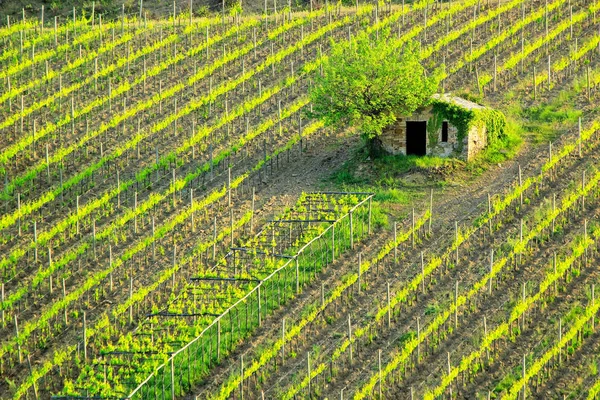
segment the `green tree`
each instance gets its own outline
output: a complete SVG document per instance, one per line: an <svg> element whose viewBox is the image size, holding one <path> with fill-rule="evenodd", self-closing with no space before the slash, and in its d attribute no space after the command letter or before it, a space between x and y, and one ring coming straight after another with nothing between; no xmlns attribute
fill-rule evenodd
<svg viewBox="0 0 600 400"><path fill-rule="evenodd" d="M410 41L401 46L385 31L377 41L364 32L349 41L333 44L330 56L324 62L322 75L318 75L310 91L310 96L313 106L310 116L324 121L327 126L348 124L359 127L372 157L382 153L380 136L384 128L388 127L396 121L397 116L410 115L418 108L428 104L433 93L437 90L443 71L443 65L428 75L420 62L420 52L418 43Z"/></svg>

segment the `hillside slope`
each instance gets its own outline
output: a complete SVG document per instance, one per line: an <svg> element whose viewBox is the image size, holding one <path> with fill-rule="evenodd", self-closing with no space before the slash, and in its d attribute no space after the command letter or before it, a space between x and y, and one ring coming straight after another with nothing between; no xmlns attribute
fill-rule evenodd
<svg viewBox="0 0 600 400"><path fill-rule="evenodd" d="M2 322L0 326L0 397L8 398L64 396L89 398L217 397L275 398L352 396L401 398L457 395L468 399L487 395L512 396L524 387L528 395L553 398L572 393L592 393L598 379L592 368L599 334L593 320L600 302L587 301L599 273L595 270L598 203L596 86L600 82L596 15L600 6L593 1L463 1L446 3L422 1L403 6L363 4L346 8L338 5L294 13L285 10L263 16L159 19L78 20L38 27L38 20L19 21L1 29L0 168L3 174L0 225L0 276L2 280ZM307 117L308 89L331 45L364 30L375 36L386 28L394 34L398 48L411 39L421 42L423 63L428 69L445 63L444 91L463 91L520 118L527 136L524 151L511 161L506 149L490 149L483 161L442 171L416 163L404 176L393 170L404 158L389 158L382 173L375 172L377 160L365 161L354 128L330 129ZM582 378L572 383L556 378L566 352L581 354L583 366L568 358ZM557 340L558 325L568 340L543 376L537 375ZM363 169L345 173L342 184L331 179L332 172L357 164ZM526 377L520 382L522 356L526 355ZM547 268L558 253L556 272ZM551 146L545 141L548 130L554 135ZM483 164L488 171L473 179Z"/></svg>

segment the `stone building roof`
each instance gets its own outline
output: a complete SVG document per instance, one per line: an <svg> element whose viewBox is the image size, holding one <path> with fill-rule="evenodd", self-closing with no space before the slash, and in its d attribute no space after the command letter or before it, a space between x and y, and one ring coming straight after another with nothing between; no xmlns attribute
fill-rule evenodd
<svg viewBox="0 0 600 400"><path fill-rule="evenodd" d="M444 94L436 94L432 95L432 98L442 102L454 104L460 106L460 107L468 110L477 109L482 109L486 108L486 107L460 97L456 96L452 96L451 94L446 93Z"/></svg>

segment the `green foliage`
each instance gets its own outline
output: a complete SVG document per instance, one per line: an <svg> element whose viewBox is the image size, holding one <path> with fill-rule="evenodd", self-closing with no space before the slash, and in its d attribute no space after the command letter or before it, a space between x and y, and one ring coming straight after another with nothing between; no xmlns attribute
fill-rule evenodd
<svg viewBox="0 0 600 400"><path fill-rule="evenodd" d="M242 14L243 10L241 2L239 0L237 1L230 1L230 6L229 15L232 16L237 16Z"/></svg>
<svg viewBox="0 0 600 400"><path fill-rule="evenodd" d="M371 218L371 223L375 229L386 228L389 226L388 216L383 210L379 202L375 201L372 203Z"/></svg>
<svg viewBox="0 0 600 400"><path fill-rule="evenodd" d="M432 117L428 120L427 124L427 128L429 143L429 147L435 147L438 143L438 133L442 126L444 118L440 113L434 113Z"/></svg>
<svg viewBox="0 0 600 400"><path fill-rule="evenodd" d="M460 147L472 126L486 127L486 132L488 145L492 145L501 141L506 137L505 131L507 122L503 113L499 111L488 108L476 109L467 109L456 104L439 100L433 100L433 114L439 119L448 120L450 124L457 128L457 139Z"/></svg>
<svg viewBox="0 0 600 400"><path fill-rule="evenodd" d="M541 143L555 140L562 131L576 124L581 115L581 111L574 109L574 93L564 91L561 95L549 103L545 103L521 109L519 113L523 120L524 129L529 133L534 143Z"/></svg>
<svg viewBox="0 0 600 400"><path fill-rule="evenodd" d="M504 130L504 136L500 139L495 141L487 146L478 159L485 163L493 164L497 164L513 158L518 151L523 141L521 137L521 129L520 125L510 118L507 118L506 122L506 126Z"/></svg>
<svg viewBox="0 0 600 400"><path fill-rule="evenodd" d="M408 115L418 108L428 103L431 96L436 90L439 83L442 69L436 69L429 77L420 62L420 50L418 44L409 41L399 49L396 40L390 36L389 31L380 33L378 41L365 33L361 33L350 41L332 45L331 56L323 63L323 74L317 77L309 95L314 106L310 116L324 121L326 125L336 125L346 123L360 126L364 138L371 139L381 134L384 128L394 123L397 115Z"/></svg>
<svg viewBox="0 0 600 400"><path fill-rule="evenodd" d="M443 101L434 100L432 106L432 113L442 119L447 121L452 125L457 128L457 137L459 145L461 145L468 132L473 120L474 120L475 115L473 111L464 108L456 104Z"/></svg>

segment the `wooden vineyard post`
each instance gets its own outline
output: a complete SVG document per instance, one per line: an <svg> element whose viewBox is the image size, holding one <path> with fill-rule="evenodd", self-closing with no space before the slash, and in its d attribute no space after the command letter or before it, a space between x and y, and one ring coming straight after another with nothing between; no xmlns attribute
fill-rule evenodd
<svg viewBox="0 0 600 400"><path fill-rule="evenodd" d="M254 224L255 204L255 187L252 187L252 191L251 210L250 231L251 235L254 231Z"/></svg>
<svg viewBox="0 0 600 400"><path fill-rule="evenodd" d="M131 301L133 294L133 276L130 276L129 283L129 300ZM130 304L129 309L129 323L132 324L133 322L133 304Z"/></svg>
<svg viewBox="0 0 600 400"><path fill-rule="evenodd" d="M37 239L37 221L35 221L33 222L34 240L34 255L35 261L37 264L38 258Z"/></svg>
<svg viewBox="0 0 600 400"><path fill-rule="evenodd" d="M536 100L537 98L537 87L536 72L536 68L537 67L533 66L533 89L534 87L533 95L533 99Z"/></svg>
<svg viewBox="0 0 600 400"><path fill-rule="evenodd" d="M156 257L156 247L154 239L152 242L152 251L153 261L155 261ZM155 235L155 216L152 216L152 221L151 219L152 227L152 237L156 236Z"/></svg>
<svg viewBox="0 0 600 400"><path fill-rule="evenodd" d="M489 267L490 277L488 283L489 283L488 288L489 295L493 294L492 293L492 278L491 274L493 269L494 257L494 251L492 248L490 255L490 269Z"/></svg>
<svg viewBox="0 0 600 400"><path fill-rule="evenodd" d="M3 282L0 287L0 299L4 304L5 296L5 287ZM2 321L2 325L4 328L5 324L5 312L3 307L0 313Z"/></svg>
<svg viewBox="0 0 600 400"><path fill-rule="evenodd" d="M397 252L398 254L397 247L398 247L397 242L397 222L394 222L394 262L396 265L397 261Z"/></svg>
<svg viewBox="0 0 600 400"><path fill-rule="evenodd" d="M358 257L358 278L357 276L358 292L360 295L361 291L361 265L362 253L359 252Z"/></svg>
<svg viewBox="0 0 600 400"><path fill-rule="evenodd" d="M335 260L335 222L334 222L331 227L332 231L332 264Z"/></svg>
<svg viewBox="0 0 600 400"><path fill-rule="evenodd" d="M420 317L417 317L417 359L417 363L421 362L420 361L420 357L421 341L421 336L420 321Z"/></svg>
<svg viewBox="0 0 600 400"><path fill-rule="evenodd" d="M578 154L581 159L582 156L582 128L581 117L579 117L578 120Z"/></svg>
<svg viewBox="0 0 600 400"><path fill-rule="evenodd" d="M585 191L586 174L584 169L582 172L582 183L581 188L583 194L584 189ZM582 194L582 207L582 211L585 211L585 195ZM587 220L584 220L584 226L587 226Z"/></svg>
<svg viewBox="0 0 600 400"><path fill-rule="evenodd" d="M525 400L526 398L527 383L526 378L526 357L524 353L522 361L522 378L524 382L523 386L523 390L522 399Z"/></svg>
<svg viewBox="0 0 600 400"><path fill-rule="evenodd" d="M525 3L522 3L521 8L521 13L522 17L521 19L522 23L521 34L521 74L525 73L524 72L524 32L525 24L523 23L525 19Z"/></svg>
<svg viewBox="0 0 600 400"><path fill-rule="evenodd" d="M552 153L553 155L552 148L552 143L553 142L549 141L548 154L549 154L548 161L551 161L552 159ZM550 180L551 181L553 181L553 168L550 168L549 172Z"/></svg>
<svg viewBox="0 0 600 400"><path fill-rule="evenodd" d="M559 326L558 331L559 329L558 336L559 336L558 340L559 344L562 340L562 318L559 318ZM563 364L562 363L562 347L559 347L559 365Z"/></svg>
<svg viewBox="0 0 600 400"><path fill-rule="evenodd" d="M172 191L173 189L172 200L173 208L177 207L176 206L176 171L174 167L172 170Z"/></svg>
<svg viewBox="0 0 600 400"><path fill-rule="evenodd" d="M518 168L518 176L519 188L521 189L522 187L522 173L521 166L519 163ZM520 206L524 205L523 204L523 194L522 190L520 190Z"/></svg>
<svg viewBox="0 0 600 400"><path fill-rule="evenodd" d="M49 270L52 270L52 249L49 245L48 247L48 266ZM52 294L52 275L50 275L50 291Z"/></svg>
<svg viewBox="0 0 600 400"><path fill-rule="evenodd" d="M259 327L262 325L261 306L261 296L260 291L261 287L260 284L257 288L258 306L258 325Z"/></svg>
<svg viewBox="0 0 600 400"><path fill-rule="evenodd" d="M137 214L137 212L138 204L137 206L138 200L138 195L137 190L134 194L134 234L138 234Z"/></svg>
<svg viewBox="0 0 600 400"><path fill-rule="evenodd" d="M556 252L554 252L553 257L553 269L555 275L557 271L557 256ZM554 282L554 290L555 294L558 294L558 290L557 281L556 279Z"/></svg>
<svg viewBox="0 0 600 400"><path fill-rule="evenodd" d="M120 177L118 169L116 172L117 184L117 208L120 208Z"/></svg>
<svg viewBox="0 0 600 400"><path fill-rule="evenodd" d="M21 228L22 230L21 223L21 208L20 193L17 193L17 209L19 217L18 218L18 236L21 236Z"/></svg>
<svg viewBox="0 0 600 400"><path fill-rule="evenodd" d="M497 56L498 55L494 54L494 63L493 82L493 89L495 93L497 90Z"/></svg>
<svg viewBox="0 0 600 400"><path fill-rule="evenodd" d="M595 307L595 284L592 284L591 287L591 300L592 308ZM592 317L591 321L592 333L595 329L595 313Z"/></svg>
<svg viewBox="0 0 600 400"><path fill-rule="evenodd" d="M549 92L551 88L551 57L552 56L548 55L547 60L547 66L548 70L547 71L548 75L547 80L548 88Z"/></svg>
<svg viewBox="0 0 600 400"><path fill-rule="evenodd" d="M217 322L217 346L216 344L217 350L217 362L221 361L220 360L220 356L221 338L221 319L218 319Z"/></svg>
<svg viewBox="0 0 600 400"><path fill-rule="evenodd" d="M243 389L244 383L244 362L243 353L240 357L240 399L243 400L244 396L244 387ZM190 3L191 5L191 0Z"/></svg>
<svg viewBox="0 0 600 400"><path fill-rule="evenodd" d="M371 232L371 228L372 204L372 197L369 197L368 210L368 233L370 236Z"/></svg>
<svg viewBox="0 0 600 400"><path fill-rule="evenodd" d="M60 167L59 168L60 188L61 194L61 204L65 203L64 202L64 198L63 183L63 170L62 166Z"/></svg>
<svg viewBox="0 0 600 400"><path fill-rule="evenodd" d="M390 293L390 286L389 282L390 281L386 282L387 296L386 295L387 305L387 315L388 329L392 328L391 327L391 312Z"/></svg>
<svg viewBox="0 0 600 400"><path fill-rule="evenodd" d="M458 279L455 283L454 300L454 309L455 307L454 314L454 328L457 329L458 321L458 301L457 303L458 297L458 283L459 285Z"/></svg>
<svg viewBox="0 0 600 400"><path fill-rule="evenodd" d="M298 256L296 256L295 259L295 268L296 286L296 294L298 294L300 293L299 274L299 265Z"/></svg>
<svg viewBox="0 0 600 400"><path fill-rule="evenodd" d="M66 298L66 287L65 280L66 279L62 278L62 284L63 300L67 299ZM68 313L66 305L65 304L64 311L64 318L65 326L69 325L68 324Z"/></svg>
<svg viewBox="0 0 600 400"><path fill-rule="evenodd" d="M24 97L25 96L21 95L21 103L20 122L20 133L21 137L23 136L24 132ZM22 31L21 33L21 38L22 36ZM22 59L22 54L21 57Z"/></svg>
<svg viewBox="0 0 600 400"><path fill-rule="evenodd" d="M212 243L213 241L212 252L212 256L213 262L216 258L216 250L217 228L217 224L216 215L213 219L213 238Z"/></svg>
<svg viewBox="0 0 600 400"><path fill-rule="evenodd" d="M586 68L586 75L587 93L587 98L588 102L591 101L591 95L590 76L590 69L589 64Z"/></svg>
<svg viewBox="0 0 600 400"><path fill-rule="evenodd" d="M171 356L170 361L170 370L171 378L170 376L171 382L171 396L172 400L174 400L176 399L175 394L175 386L174 367L174 356Z"/></svg>
<svg viewBox="0 0 600 400"><path fill-rule="evenodd" d="M432 225L433 207L433 189L431 189L430 192L430 199L429 212L430 214L428 222L428 232L431 236L432 230Z"/></svg>
<svg viewBox="0 0 600 400"><path fill-rule="evenodd" d="M413 249L415 246L415 211L413 207L412 211L412 215L411 232L411 245Z"/></svg>
<svg viewBox="0 0 600 400"><path fill-rule="evenodd" d="M455 241L456 245L455 254L455 266L458 266L459 258L459 254L458 250L459 244L459 236L458 225L458 221L455 221Z"/></svg>
<svg viewBox="0 0 600 400"><path fill-rule="evenodd" d="M382 389L383 384L383 380L381 362L381 353L382 353L381 349L378 349L378 366L379 386L379 399L383 399L382 393L383 391L383 387Z"/></svg>
<svg viewBox="0 0 600 400"><path fill-rule="evenodd" d="M487 337L487 331L488 333L487 326L487 320L485 315L484 314L483 319L484 333L484 337ZM486 347L486 362L489 362L489 347Z"/></svg>
<svg viewBox="0 0 600 400"><path fill-rule="evenodd" d="M282 364L284 364L285 360L285 337L286 331L285 322L285 318L283 318L282 321L282 345L281 352Z"/></svg>
<svg viewBox="0 0 600 400"><path fill-rule="evenodd" d="M308 351L307 354L307 368L308 386L308 397L310 400L311 396L311 370L310 355L310 351Z"/></svg>
<svg viewBox="0 0 600 400"><path fill-rule="evenodd" d="M348 325L347 323L348 329L348 339L350 343L348 347L349 351L349 363L352 364L353 354L352 349L352 345L351 341L352 337L352 333L351 318L349 313L348 315Z"/></svg>
<svg viewBox="0 0 600 400"><path fill-rule="evenodd" d="M195 232L195 223L194 216L195 214L193 210L194 203L193 194L193 188L190 188L190 210L192 210L191 215L191 228L192 232Z"/></svg>
<svg viewBox="0 0 600 400"><path fill-rule="evenodd" d="M28 353L27 357L28 367L30 375L33 377L33 370L32 368L30 355ZM35 379L33 383L34 397L37 400L38 400L38 396L37 385L35 381Z"/></svg>
<svg viewBox="0 0 600 400"><path fill-rule="evenodd" d="M86 313L87 312L83 311L83 344L84 360L87 361L87 338Z"/></svg>
<svg viewBox="0 0 600 400"><path fill-rule="evenodd" d="M354 245L353 230L353 214L351 210L349 213L350 235L350 245L351 249L354 249Z"/></svg>
<svg viewBox="0 0 600 400"><path fill-rule="evenodd" d="M76 214L78 217L79 213L79 202L80 196L76 196ZM76 233L78 236L80 231L79 226L79 218L77 218L76 225Z"/></svg>
<svg viewBox="0 0 600 400"><path fill-rule="evenodd" d="M522 298L521 302L524 304L526 300L526 282L522 282ZM522 330L525 330L526 312L525 310L522 315Z"/></svg>
<svg viewBox="0 0 600 400"><path fill-rule="evenodd" d="M488 192L487 196L488 210L488 221L490 237L492 234L492 230L493 232L492 225L492 213L491 196L489 192Z"/></svg>
<svg viewBox="0 0 600 400"><path fill-rule="evenodd" d="M519 243L521 244L523 240L524 226L524 221L522 217L520 220L520 232ZM519 254L519 264L521 264L522 260L522 251L520 251Z"/></svg>
<svg viewBox="0 0 600 400"><path fill-rule="evenodd" d="M173 244L172 263L173 274L172 275L172 287L173 291L175 290L176 280L176 262L177 248L177 244Z"/></svg>
<svg viewBox="0 0 600 400"><path fill-rule="evenodd" d="M45 149L46 168L47 176L49 185L51 182L50 177L50 173L49 154L49 145L47 142Z"/></svg>
<svg viewBox="0 0 600 400"><path fill-rule="evenodd" d="M483 97L483 93L482 88L480 84L479 74L478 70L478 66L479 65L475 64L475 71L476 83L479 95Z"/></svg>
<svg viewBox="0 0 600 400"><path fill-rule="evenodd" d="M451 371L451 367L450 352L447 352L447 374L450 375ZM450 397L451 398L453 398L452 391L452 385L449 385Z"/></svg>
<svg viewBox="0 0 600 400"><path fill-rule="evenodd" d="M421 275L421 279L422 293L425 294L425 280L424 261L424 253L422 250L420 253L420 257Z"/></svg>
<svg viewBox="0 0 600 400"><path fill-rule="evenodd" d="M228 168L227 188L228 200L228 207L231 207L231 168Z"/></svg>
<svg viewBox="0 0 600 400"><path fill-rule="evenodd" d="M14 316L15 336L17 340L18 354L19 359L19 363L22 363L22 352L20 343L19 338L18 320L17 315L14 315Z"/></svg>

